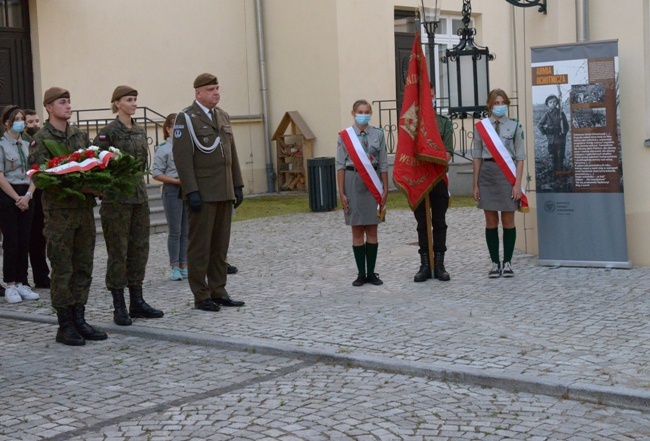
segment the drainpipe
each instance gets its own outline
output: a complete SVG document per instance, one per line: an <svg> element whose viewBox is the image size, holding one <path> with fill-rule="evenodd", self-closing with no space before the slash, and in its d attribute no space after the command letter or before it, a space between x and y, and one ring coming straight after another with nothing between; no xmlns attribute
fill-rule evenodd
<svg viewBox="0 0 650 441"><path fill-rule="evenodd" d="M269 123L268 96L265 53L264 36L263 13L261 0L256 0L255 4L257 28L258 47L261 83L262 103L262 109L264 128L264 134L266 157L267 188L269 193L274 192L275 188L274 181L275 177L272 160L272 154Z"/></svg>
<svg viewBox="0 0 650 441"><path fill-rule="evenodd" d="M585 42L589 41L589 4L588 0L576 0L576 38L577 42Z"/></svg>

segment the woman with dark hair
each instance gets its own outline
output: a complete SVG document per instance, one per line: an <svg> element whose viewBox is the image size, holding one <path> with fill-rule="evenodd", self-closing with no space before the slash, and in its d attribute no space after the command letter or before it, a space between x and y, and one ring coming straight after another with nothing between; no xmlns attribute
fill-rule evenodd
<svg viewBox="0 0 650 441"><path fill-rule="evenodd" d="M171 269L170 280L179 281L187 277L187 260L188 226L187 213L184 201L179 197L181 190L181 185L173 158L173 139L172 132L177 113L172 113L166 117L163 127L164 142L160 144L155 154L152 175L153 179L163 183L162 194L163 207L168 225L168 238L167 243Z"/></svg>
<svg viewBox="0 0 650 441"><path fill-rule="evenodd" d="M126 326L133 324L131 318L161 318L165 313L152 307L144 301L142 289L149 252L150 212L145 182L141 178L132 197L103 198L100 209L101 221L108 254L106 284L113 297L114 309L114 321L117 325ZM137 90L129 86L123 85L115 88L111 99L113 113L117 113L117 118L100 130L94 143L105 150L112 146L134 157L142 163L142 170L146 168L148 153L147 137L145 130L137 124L133 117L137 109ZM126 286L129 290L130 304L128 314L126 307L124 293Z"/></svg>
<svg viewBox="0 0 650 441"><path fill-rule="evenodd" d="M518 120L509 118L507 114L510 101L506 93L500 89L495 89L489 92L487 102L489 117L476 124L474 133L473 156L474 160L473 195L480 209L484 209L486 224L486 240L493 266L488 274L488 278L509 277L515 276L510 265L516 239L515 217L514 212L519 209L523 194L521 183L526 156L523 129ZM501 212L501 222L503 229L503 266L500 262L498 230L499 222L499 212Z"/></svg>
<svg viewBox="0 0 650 441"><path fill-rule="evenodd" d="M7 285L5 296L7 303L18 303L24 300L34 300L39 299L39 295L35 293L27 286L22 283L27 278L29 242L33 212L33 205L31 201L35 187L26 173L28 168L29 143L21 138L25 127L25 113L16 106L8 106L0 117L4 131L0 143L0 209L0 228L3 234L3 278Z"/></svg>
<svg viewBox="0 0 650 441"><path fill-rule="evenodd" d="M372 114L372 107L367 100L359 100L354 103L351 114L355 122L351 127L339 133L336 162L339 195L344 211L345 223L352 228L352 246L359 275L352 284L357 287L369 282L374 285L384 284L375 271L378 246L378 225L383 219L383 211L388 193L388 172L387 153L383 130L368 125Z"/></svg>

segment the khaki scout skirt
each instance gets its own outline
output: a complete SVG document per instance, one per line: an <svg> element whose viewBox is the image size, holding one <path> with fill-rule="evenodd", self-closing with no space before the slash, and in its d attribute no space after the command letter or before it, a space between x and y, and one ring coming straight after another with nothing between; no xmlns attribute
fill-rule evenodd
<svg viewBox="0 0 650 441"><path fill-rule="evenodd" d="M478 208L490 211L516 211L519 207L519 201L512 200L512 186L496 163L492 161L486 161L484 160L480 168L478 182L480 194L480 200L478 203Z"/></svg>
<svg viewBox="0 0 650 441"><path fill-rule="evenodd" d="M346 226L370 225L380 224L380 219L377 215L377 201L369 190L358 172L345 169L345 194L348 200L348 213L344 214Z"/></svg>

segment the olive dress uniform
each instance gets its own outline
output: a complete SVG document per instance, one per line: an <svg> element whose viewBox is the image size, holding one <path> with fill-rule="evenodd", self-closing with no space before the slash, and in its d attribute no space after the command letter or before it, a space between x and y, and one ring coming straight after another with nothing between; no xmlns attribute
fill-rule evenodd
<svg viewBox="0 0 650 441"><path fill-rule="evenodd" d="M428 240L426 216L426 203L420 203L414 212L417 225L419 252L421 259L421 265L419 271L414 277L414 282L422 282L433 277L440 280L447 281L451 279L444 266L444 258L446 250L446 239L447 233L446 214L449 204L449 193L447 184L443 178L430 192L429 196L431 215L431 222L434 257L434 274L431 274L428 246ZM436 122L447 153L453 155L453 127L450 119L442 115L436 114Z"/></svg>
<svg viewBox="0 0 650 441"><path fill-rule="evenodd" d="M219 299L229 298L226 288L227 270L226 258L229 246L233 205L235 198L235 188L243 188L243 181L229 115L219 107L214 108L211 119L196 101L178 114L174 128L173 156L182 186L183 199L192 192L199 192L202 205L201 211L188 210L189 235L187 260L188 264L188 280L197 305L206 300L211 299L219 302ZM212 152L207 153L195 146L190 132L193 128L197 141L204 147L212 146L219 136L221 141Z"/></svg>
<svg viewBox="0 0 650 441"><path fill-rule="evenodd" d="M150 220L150 211L144 178L141 178L136 187L134 194L126 197L104 198L100 208L101 222L106 243L108 256L106 278L106 285L113 295L115 311L114 321L120 325L131 325L131 320L126 315L123 290L128 286L130 297L129 317L158 318L163 317L164 313L148 305L143 299L142 287L149 254ZM143 128L136 124L133 120L130 129L117 118L99 131L94 144L105 150L112 146L142 162L143 172L147 161L148 148L146 134Z"/></svg>
<svg viewBox="0 0 650 441"><path fill-rule="evenodd" d="M95 196L88 194L81 200L71 195L60 200L59 194L51 190L43 190L42 199L44 218L44 234L47 244L47 255L51 263L50 288L52 307L57 310L59 328L57 332L56 341L64 344L77 346L85 344L85 340L103 340L107 338L106 334L93 328L85 322L85 305L88 299L92 278L96 230L93 209L96 205ZM75 126L67 124L65 131L60 131L47 120L42 128L35 135L31 145L29 159L30 165L41 165L53 158L45 144L45 140L52 140L66 147L70 153L90 146L88 135ZM69 92L60 88L52 88L45 91L44 106L60 98L69 98Z"/></svg>

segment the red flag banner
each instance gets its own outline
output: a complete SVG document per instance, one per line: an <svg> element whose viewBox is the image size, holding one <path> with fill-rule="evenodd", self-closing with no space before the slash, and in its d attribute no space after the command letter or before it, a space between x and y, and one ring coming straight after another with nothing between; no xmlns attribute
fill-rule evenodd
<svg viewBox="0 0 650 441"><path fill-rule="evenodd" d="M393 180L398 188L406 194L411 209L415 210L424 198L439 181L445 177L448 167L446 156L446 150L437 126L435 112L433 107L426 61L420 45L420 35L416 33L409 64L403 102L399 120L398 140L393 173Z"/></svg>

